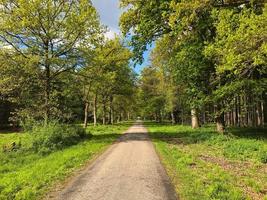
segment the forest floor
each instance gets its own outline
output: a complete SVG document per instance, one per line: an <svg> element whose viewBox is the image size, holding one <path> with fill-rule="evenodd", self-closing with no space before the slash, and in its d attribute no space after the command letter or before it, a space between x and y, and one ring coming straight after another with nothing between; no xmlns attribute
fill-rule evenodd
<svg viewBox="0 0 267 200"><path fill-rule="evenodd" d="M82 172L68 183L63 189L50 195L48 199L52 198L60 200L123 200L177 200L176 195L173 187L156 153L152 143L147 133L147 129L139 122L133 126L119 139L117 143L112 145L109 149Z"/></svg>
<svg viewBox="0 0 267 200"><path fill-rule="evenodd" d="M23 199L27 200L38 199L53 187L57 185L73 174L76 174L74 172L80 169L102 152L118 138L133 123L121 123L123 124L100 126L95 127L89 126L87 130L94 136L92 138L82 141L76 145L70 146L58 151L53 152L47 155L41 155L27 149L30 144L30 135L27 133L8 133L10 132L0 133L0 200ZM22 148L17 151L7 152L3 152L2 147L5 145L9 145L14 142L19 143L21 140Z"/></svg>
<svg viewBox="0 0 267 200"><path fill-rule="evenodd" d="M188 126L181 126L177 125L173 126L169 124L157 124L150 122L144 123L148 127L150 136L173 184L180 199L191 200L221 199L234 200L245 199L260 200L267 199L267 129L243 129L239 128L233 129L229 129L226 135L219 134L214 131L215 127L211 126L193 130Z"/></svg>

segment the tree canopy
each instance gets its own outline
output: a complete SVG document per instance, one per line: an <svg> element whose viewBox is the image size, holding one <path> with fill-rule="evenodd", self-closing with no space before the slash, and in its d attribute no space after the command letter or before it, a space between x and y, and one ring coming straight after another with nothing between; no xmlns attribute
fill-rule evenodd
<svg viewBox="0 0 267 200"><path fill-rule="evenodd" d="M180 116L188 112L189 107L191 110L192 126L196 128L200 124L199 120L205 122L209 117L209 122L213 118L217 125L217 130L223 133L225 123L242 125L263 124L265 112L263 104L266 100L266 26L266 4L262 1L216 1L212 0L204 1L185 1L165 0L133 1L121 0L121 6L127 9L121 17L120 23L123 33L130 38L130 45L132 46L136 62L142 62L142 55L149 44L155 43L155 48L151 55L151 67L160 73L166 81L161 84L171 84L172 90L164 91L165 107L172 108L172 111L165 109L165 114L172 116L172 121L175 122L174 115L176 109L180 107ZM177 96L184 97L183 103L178 101ZM147 75L144 69L142 76L155 76ZM174 97L176 105L169 98Z"/></svg>

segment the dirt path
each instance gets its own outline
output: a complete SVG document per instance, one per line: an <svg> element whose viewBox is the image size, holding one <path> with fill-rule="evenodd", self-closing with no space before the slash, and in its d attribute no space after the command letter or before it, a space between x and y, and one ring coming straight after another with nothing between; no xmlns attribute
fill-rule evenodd
<svg viewBox="0 0 267 200"><path fill-rule="evenodd" d="M64 189L51 197L50 199L64 200L176 200L175 192L157 155L151 142L148 137L147 131L141 123L142 122L138 122L133 126L121 137L119 141L110 148L78 176L68 183Z"/></svg>

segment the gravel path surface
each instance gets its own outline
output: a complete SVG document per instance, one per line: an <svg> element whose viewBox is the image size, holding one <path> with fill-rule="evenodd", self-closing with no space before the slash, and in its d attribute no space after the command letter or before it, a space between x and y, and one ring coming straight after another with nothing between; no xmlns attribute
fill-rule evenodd
<svg viewBox="0 0 267 200"><path fill-rule="evenodd" d="M149 138L146 129L141 122L138 122L133 126L120 138L118 142L114 144L102 155L77 176L70 181L62 190L53 195L54 197L50 196L50 199L65 200L177 200L175 192Z"/></svg>

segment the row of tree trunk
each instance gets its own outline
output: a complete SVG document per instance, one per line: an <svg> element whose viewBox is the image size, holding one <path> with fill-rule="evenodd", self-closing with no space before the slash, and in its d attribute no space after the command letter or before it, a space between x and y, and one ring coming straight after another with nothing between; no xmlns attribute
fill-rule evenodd
<svg viewBox="0 0 267 200"><path fill-rule="evenodd" d="M93 125L96 126L100 121L103 125L110 124L114 124L115 120L118 122L125 120L130 120L131 116L130 117L130 112L125 112L124 110L118 111L120 112L115 112L113 106L113 96L103 97L101 102L98 102L98 96L99 95L95 94L92 102L85 102L84 109L84 127L85 129L88 125L88 121L90 113L91 112L92 112L93 118ZM100 106L102 106L102 113L98 112ZM100 118L102 118L101 122Z"/></svg>
<svg viewBox="0 0 267 200"><path fill-rule="evenodd" d="M260 97L254 98L248 95L244 95L233 98L228 107L226 102L220 102L220 104L214 105L207 105L200 111L195 108L191 108L190 115L185 109L181 109L177 116L177 112L170 112L170 119L173 124L179 123L184 124L191 124L192 128L199 128L203 124L212 123L216 123L216 128L218 132L224 132L226 127L236 126L237 127L262 127L266 124L267 120L267 113L266 104L267 102L266 97Z"/></svg>
<svg viewBox="0 0 267 200"><path fill-rule="evenodd" d="M222 102L218 105L210 105L205 107L200 114L199 119L195 110L192 109L191 113L192 119L192 127L195 128L199 127L199 124L202 124L214 122L216 123L217 131L220 132L224 132L225 127L234 127L232 126L241 127L264 127L267 119L266 98L263 97L259 98L255 98L248 95L243 95L234 98L231 102L230 106L226 107L226 102Z"/></svg>

